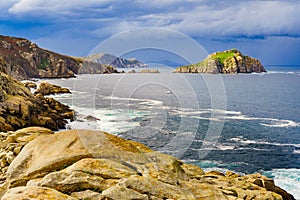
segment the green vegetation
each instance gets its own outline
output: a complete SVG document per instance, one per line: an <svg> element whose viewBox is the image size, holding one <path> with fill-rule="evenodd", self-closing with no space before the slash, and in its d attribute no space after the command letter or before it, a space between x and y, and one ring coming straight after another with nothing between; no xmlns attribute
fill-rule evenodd
<svg viewBox="0 0 300 200"><path fill-rule="evenodd" d="M194 64L195 67L204 67L208 65L208 59L204 59L204 60L198 63Z"/></svg>
<svg viewBox="0 0 300 200"><path fill-rule="evenodd" d="M236 52L235 50L230 50L232 51L218 52L212 56L213 59L217 59L221 62L220 63L224 64L224 62L227 58L232 57L233 57Z"/></svg>
<svg viewBox="0 0 300 200"><path fill-rule="evenodd" d="M41 58L41 63L37 66L39 70L40 69L44 69L50 65L50 64L47 58Z"/></svg>

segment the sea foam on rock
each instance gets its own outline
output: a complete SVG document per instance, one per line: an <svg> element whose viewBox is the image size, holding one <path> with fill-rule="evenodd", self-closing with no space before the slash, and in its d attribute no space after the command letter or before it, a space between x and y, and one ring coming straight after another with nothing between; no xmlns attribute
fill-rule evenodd
<svg viewBox="0 0 300 200"><path fill-rule="evenodd" d="M67 106L59 102L52 98L43 96L46 94L66 92L69 92L68 89L61 88L57 86L45 83L41 85L38 89L36 94L32 94L30 90L17 80L4 73L0 72L0 131L11 131L30 126L40 126L48 128L52 130L56 130L64 128L67 123L67 119L73 120L74 116L73 111Z"/></svg>
<svg viewBox="0 0 300 200"><path fill-rule="evenodd" d="M70 130L48 135L41 135L27 144L12 162L8 168L7 177L3 191L3 200L14 199L53 199L53 195L63 199L146 199L214 199L218 200L227 199L285 199L289 200L295 199L283 190L279 191L272 180L260 175L252 175L242 176L229 172L225 174L211 172L205 174L201 168L190 164L186 164L172 156L156 152L139 143L121 138L101 131L77 130Z"/></svg>

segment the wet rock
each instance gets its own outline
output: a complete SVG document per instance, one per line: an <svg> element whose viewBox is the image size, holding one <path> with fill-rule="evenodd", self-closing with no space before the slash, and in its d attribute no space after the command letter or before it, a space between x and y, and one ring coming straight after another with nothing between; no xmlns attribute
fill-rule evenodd
<svg viewBox="0 0 300 200"><path fill-rule="evenodd" d="M51 84L47 82L41 82L39 85L38 89L35 92L35 94L41 94L43 96L47 95L62 94L67 93L71 93L69 89L65 88L63 88L59 86L52 84Z"/></svg>
<svg viewBox="0 0 300 200"><path fill-rule="evenodd" d="M25 84L23 85L29 89L32 88L33 89L37 89L37 84L33 82L27 81L22 83Z"/></svg>
<svg viewBox="0 0 300 200"><path fill-rule="evenodd" d="M0 131L6 131L15 130L26 127L33 126L41 126L55 130L64 128L67 123L66 119L74 120L74 115L71 109L67 106L60 103L54 99L45 97L40 93L33 95L28 88L26 88L23 84L11 77L5 74L0 72L0 94L1 98L0 103L1 107L0 112Z"/></svg>

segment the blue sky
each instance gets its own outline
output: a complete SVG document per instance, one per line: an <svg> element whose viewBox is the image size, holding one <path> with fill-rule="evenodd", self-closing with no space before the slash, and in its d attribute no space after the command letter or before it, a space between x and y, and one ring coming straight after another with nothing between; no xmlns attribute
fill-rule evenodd
<svg viewBox="0 0 300 200"><path fill-rule="evenodd" d="M162 27L181 32L196 40L210 53L216 51L221 51L232 48L238 48L244 53L260 59L266 65L278 64L285 65L300 65L300 0L277 0L267 1L261 0L257 1L249 0L188 0L184 1L178 0L99 0L53 0L49 1L41 0L0 0L0 34L27 38L35 42L42 47L65 54L76 56L86 56L98 44L109 37L121 32L146 27Z"/></svg>

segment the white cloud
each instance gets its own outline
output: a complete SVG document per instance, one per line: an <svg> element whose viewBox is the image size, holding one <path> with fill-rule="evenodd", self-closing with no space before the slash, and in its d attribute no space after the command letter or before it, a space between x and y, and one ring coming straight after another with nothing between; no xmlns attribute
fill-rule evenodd
<svg viewBox="0 0 300 200"><path fill-rule="evenodd" d="M1 19L6 18L7 18L8 14L7 10L16 3L19 1L17 0L0 0L0 8L1 12L0 13L0 17Z"/></svg>
<svg viewBox="0 0 300 200"><path fill-rule="evenodd" d="M263 35L300 35L300 2L289 0L258 1L250 0L237 1L233 0L221 1L199 0L188 0L183 2L180 0L154 0L150 1L142 0L126 0L122 1L106 0L53 0L49 1L39 0L28 0L10 1L10 3L5 3L8 1L0 0L0 5L10 6L9 13L16 15L31 15L40 17L47 16L55 17L64 22L77 23L76 26L84 23L85 28L90 23L91 33L95 35L111 35L123 31L146 27L164 27L176 30L193 36L204 37L210 36L214 37L225 36L244 36L249 37ZM110 20L102 20L107 18Z"/></svg>
<svg viewBox="0 0 300 200"><path fill-rule="evenodd" d="M300 3L279 1L250 1L246 2L241 2L237 4L232 4L222 7L204 5L200 5L188 11L178 12L170 12L160 16L160 17L143 16L139 18L141 21L141 25L148 22L153 23L161 21L163 18L175 23L165 24L170 28L190 34L202 36L210 36L208 35L217 36L236 36L243 35L247 36L266 35L295 34L300 34L300 20L299 22L300 14L299 12L300 8Z"/></svg>
<svg viewBox="0 0 300 200"><path fill-rule="evenodd" d="M68 13L69 11L81 9L89 7L105 5L113 1L111 0L89 0L85 1L79 0L53 0L49 1L41 0L18 0L20 1L16 3L9 9L9 13L14 14L24 14L29 13L34 11L41 12L45 11L52 12L63 12Z"/></svg>
<svg viewBox="0 0 300 200"><path fill-rule="evenodd" d="M105 28L102 27L95 31L96 32L114 34L123 31L146 27L165 27L198 37L218 37L222 36L231 37L238 37L242 36L247 37L284 35L296 36L300 36L300 1L241 1L238 3L235 1L227 1L227 4L206 4L200 3L196 6L184 6L164 12L163 11L147 10L147 14L130 16L130 14L121 19L117 19L112 23L105 25ZM163 2L171 6L178 3L179 1L169 1ZM153 1L151 5L156 5L159 1ZM145 0L141 0L138 2L142 2Z"/></svg>
<svg viewBox="0 0 300 200"><path fill-rule="evenodd" d="M20 0L0 0L0 7L1 9L5 9L6 7L6 9L13 5Z"/></svg>

